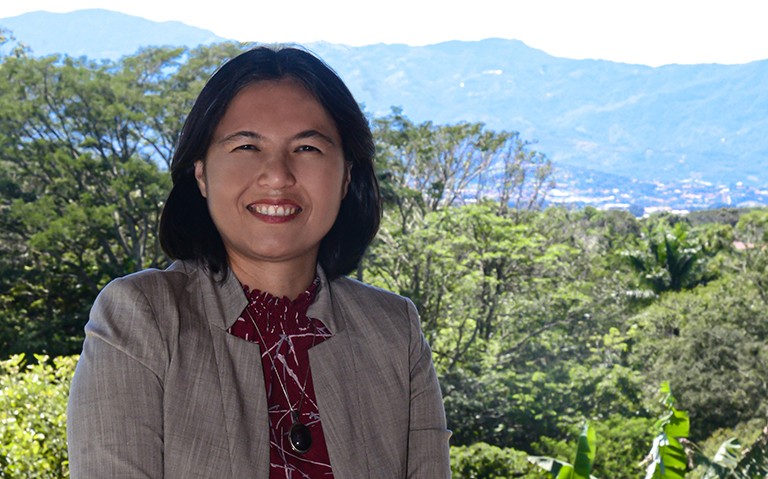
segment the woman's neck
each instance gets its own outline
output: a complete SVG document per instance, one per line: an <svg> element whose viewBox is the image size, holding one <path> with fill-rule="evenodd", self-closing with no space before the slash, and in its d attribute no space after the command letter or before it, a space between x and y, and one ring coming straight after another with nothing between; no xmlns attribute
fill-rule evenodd
<svg viewBox="0 0 768 479"><path fill-rule="evenodd" d="M237 278L242 285L247 285L251 290L256 289L263 292L267 292L276 297L287 297L292 300L299 296L310 286L316 275L316 263L306 264L289 264L278 262L249 263L245 265L230 258L230 267Z"/></svg>

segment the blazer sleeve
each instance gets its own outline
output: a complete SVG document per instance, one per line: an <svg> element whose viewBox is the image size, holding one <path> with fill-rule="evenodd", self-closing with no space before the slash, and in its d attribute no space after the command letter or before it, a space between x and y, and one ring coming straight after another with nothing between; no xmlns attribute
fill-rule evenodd
<svg viewBox="0 0 768 479"><path fill-rule="evenodd" d="M136 284L128 279L119 279L109 284L98 297L91 311L82 353L73 380L69 399L67 429L71 478L161 478L163 474L163 377L168 356L166 347L151 304Z"/></svg>
<svg viewBox="0 0 768 479"><path fill-rule="evenodd" d="M451 433L447 428L445 412L440 388L431 356L431 351L421 330L417 311L412 302L408 300L408 313L411 327L410 368L410 423L408 445L407 478L430 479L451 478L449 447L449 440Z"/></svg>

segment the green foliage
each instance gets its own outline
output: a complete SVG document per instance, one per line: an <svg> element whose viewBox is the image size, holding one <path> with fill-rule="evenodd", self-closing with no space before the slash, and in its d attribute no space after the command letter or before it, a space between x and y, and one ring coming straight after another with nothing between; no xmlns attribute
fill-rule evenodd
<svg viewBox="0 0 768 479"><path fill-rule="evenodd" d="M638 240L638 246L634 249L628 250L624 253L630 263L641 275L642 280L657 294L667 291L678 291L692 288L699 284L706 282L709 278L704 275L704 257L701 246L689 237L689 228L686 222L680 221L671 226L663 221L644 233L642 238Z"/></svg>
<svg viewBox="0 0 768 479"><path fill-rule="evenodd" d="M734 243L738 252L738 259L734 263L734 268L744 280L750 283L755 289L762 303L768 304L768 209L757 209L744 214L740 219L735 229L736 243Z"/></svg>
<svg viewBox="0 0 768 479"><path fill-rule="evenodd" d="M591 421L599 440L598 445L599 453L596 458L593 471L596 476L605 478L618 479L636 479L638 475L636 465L640 463L645 456L647 445L652 439L653 435L651 431L654 420L648 417L614 414L598 421Z"/></svg>
<svg viewBox="0 0 768 479"><path fill-rule="evenodd" d="M719 208L717 209L703 210L693 211L687 215L687 219L692 226L703 225L713 225L711 224L735 226L743 214L750 210L743 208Z"/></svg>
<svg viewBox="0 0 768 479"><path fill-rule="evenodd" d="M574 470L573 479L588 479L595 460L597 442L596 437L595 430L587 423L579 437L576 458L574 462Z"/></svg>
<svg viewBox="0 0 768 479"><path fill-rule="evenodd" d="M572 479L574 476L574 469L572 465L556 459L547 457L529 456L528 459L531 463L548 472L551 478L556 479Z"/></svg>
<svg viewBox="0 0 768 479"><path fill-rule="evenodd" d="M456 479L497 479L519 477L523 477L535 479L548 477L542 472L536 471L526 460L526 453L509 448L503 448L480 442L467 446L451 446L451 463L452 477Z"/></svg>
<svg viewBox="0 0 768 479"><path fill-rule="evenodd" d="M767 421L763 417L750 420L739 423L735 428L723 428L716 431L705 440L697 442L697 449L700 455L709 458L714 457L723 444L737 437L740 444L750 444L756 441L761 435ZM694 473L691 477L697 477Z"/></svg>
<svg viewBox="0 0 768 479"><path fill-rule="evenodd" d="M43 352L54 355L75 353L79 350L88 310L98 292L110 279L148 267L162 267L168 263L157 241L158 218L171 181L160 165L168 165L180 126L200 87L222 60L239 50L233 43L194 50L151 48L115 63L58 57L34 58L18 55L0 59L0 212L0 305L4 324L0 328L0 358L19 352Z"/></svg>
<svg viewBox="0 0 768 479"><path fill-rule="evenodd" d="M618 414L614 414L601 420L592 420L590 424L599 440L597 444L598 453L595 458L593 472L594 476L615 479L636 479L638 475L636 465L642 461L646 454L646 447L653 437L651 430L655 420L651 418L627 416ZM557 439L543 437L534 446L536 452L547 456L574 459L572 439ZM573 427L573 434L579 432Z"/></svg>
<svg viewBox="0 0 768 479"><path fill-rule="evenodd" d="M711 459L701 453L697 454L697 463L703 465L703 473L697 477L704 479L751 479L756 478L761 479L768 476L768 427L765 427L753 443L743 451L739 440L734 437L725 440Z"/></svg>
<svg viewBox="0 0 768 479"><path fill-rule="evenodd" d="M499 199L497 207L501 212L516 215L520 212L538 209L541 205L546 192L551 186L551 162L541 153L530 149L531 142L522 140L517 132L487 130L484 124L463 122L452 125L436 125L431 122L415 124L402 114L401 109L393 108L392 113L386 117L374 119L374 136L377 142L377 169L381 175L384 196L403 231L414 230L411 226L428 212L454 205L490 197Z"/></svg>
<svg viewBox="0 0 768 479"><path fill-rule="evenodd" d="M739 461L741 446L737 438L730 438L721 444L703 476L706 479L714 479L718 477L722 477L730 471L736 468Z"/></svg>
<svg viewBox="0 0 768 479"><path fill-rule="evenodd" d="M489 130L483 123L462 122L451 125L412 122L397 108L384 118L371 118L377 144L377 165L386 207L381 230L358 271L359 278L413 298L434 354L454 444L466 478L541 474L518 462L524 452L574 459L569 441L587 417L602 442L593 466L596 475L618 479L634 477L649 436L651 386L673 377L677 394L692 416L691 440L712 442L708 457L731 435L750 443L759 434L740 434L744 425L764 420L768 393L768 209L724 209L683 216L661 215L639 220L627 212L542 206L551 183L552 163L516 132ZM3 30L0 40L14 46L0 61L0 358L24 351L58 355L79 352L88 311L98 290L110 279L145 267L163 267L167 262L157 243L157 220L170 184L166 171L181 124L199 89L223 60L241 51L243 46L230 43L187 49L149 48L113 63L61 57L33 58Z"/></svg>
<svg viewBox="0 0 768 479"><path fill-rule="evenodd" d="M572 464L552 458L537 456L529 456L527 460L548 472L555 479L589 479L592 468L595 460L596 450L596 435L594 429L587 423L583 428L578 439L574 463Z"/></svg>
<svg viewBox="0 0 768 479"><path fill-rule="evenodd" d="M768 308L760 298L756 288L740 276L728 276L693 291L667 294L632 319L639 331L630 364L633 369L645 368L649 381L658 381L674 377L676 394L690 412L693 426L692 439L699 442L719 429L733 426L754 418L764 417L763 412L768 405L768 387L764 380L768 373Z"/></svg>
<svg viewBox="0 0 768 479"><path fill-rule="evenodd" d="M764 477L768 476L768 427L766 427L756 441L746 450L733 468L728 479L745 479L757 477Z"/></svg>
<svg viewBox="0 0 768 479"><path fill-rule="evenodd" d="M651 450L644 462L648 463L645 479L683 479L689 467L687 452L682 443L689 435L690 420L687 412L676 409L674 405L676 400L672 394L668 383L664 382L661 387L662 401L666 410L657 423L658 435L654 438Z"/></svg>
<svg viewBox="0 0 768 479"><path fill-rule="evenodd" d="M35 362L27 363L23 355L17 355L0 362L0 478L26 478L55 479L68 477L68 466L66 442L66 409L69 386L78 357L61 357L50 360L45 356L35 356Z"/></svg>

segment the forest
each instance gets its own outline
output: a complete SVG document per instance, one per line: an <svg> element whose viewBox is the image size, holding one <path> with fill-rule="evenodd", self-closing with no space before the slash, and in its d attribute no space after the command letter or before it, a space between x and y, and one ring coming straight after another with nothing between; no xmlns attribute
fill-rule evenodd
<svg viewBox="0 0 768 479"><path fill-rule="evenodd" d="M452 439L452 470L456 478L534 477L663 478L767 477L768 463L768 208L723 209L637 218L625 211L547 206L554 166L534 142L513 131L492 131L481 123L434 124L413 122L396 106L389 115L370 119L377 145L377 170L386 207L380 232L354 274L357 278L411 298L417 306L439 375ZM0 62L0 478L68 478L64 427L68 386L83 340L83 328L95 296L109 280L145 268L163 268L169 264L157 241L157 221L171 183L167 171L178 131L195 97L216 67L245 48L229 43L194 48L148 48L114 62L55 56L36 58L4 31L0 43L12 45Z"/></svg>

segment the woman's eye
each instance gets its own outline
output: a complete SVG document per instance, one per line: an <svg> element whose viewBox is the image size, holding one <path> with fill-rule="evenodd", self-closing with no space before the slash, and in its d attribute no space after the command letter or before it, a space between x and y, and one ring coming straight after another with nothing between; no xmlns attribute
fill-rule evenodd
<svg viewBox="0 0 768 479"><path fill-rule="evenodd" d="M244 144L246 145L240 145L234 148L233 151L242 150L249 151L253 150L254 151L258 151L258 148L254 145L248 144Z"/></svg>
<svg viewBox="0 0 768 479"><path fill-rule="evenodd" d="M316 152L320 153L321 152L317 147L310 145L300 145L296 150L296 151L305 152Z"/></svg>

